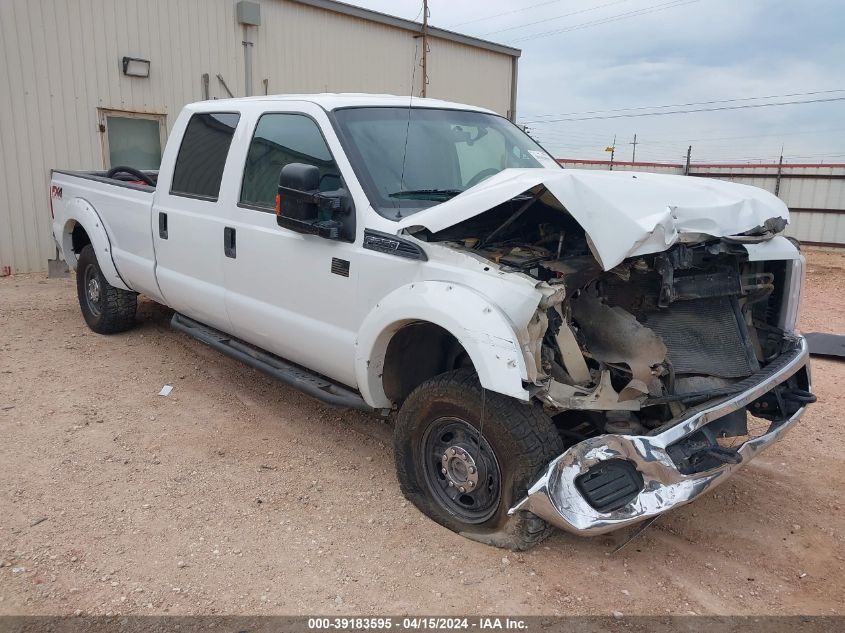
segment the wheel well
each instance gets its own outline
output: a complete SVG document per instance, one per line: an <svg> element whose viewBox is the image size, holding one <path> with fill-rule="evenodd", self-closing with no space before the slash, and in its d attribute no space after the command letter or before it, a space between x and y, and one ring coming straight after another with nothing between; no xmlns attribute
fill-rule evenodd
<svg viewBox="0 0 845 633"><path fill-rule="evenodd" d="M395 403L400 403L418 386L425 381L445 372L462 367L473 367L472 363L466 351L455 336L440 326L427 322L414 322L403 327L394 334L387 347L383 369L383 389L388 398Z"/></svg>
<svg viewBox="0 0 845 633"><path fill-rule="evenodd" d="M90 238L81 224L76 223L71 234L72 246L74 253L79 254L85 245L91 244Z"/></svg>

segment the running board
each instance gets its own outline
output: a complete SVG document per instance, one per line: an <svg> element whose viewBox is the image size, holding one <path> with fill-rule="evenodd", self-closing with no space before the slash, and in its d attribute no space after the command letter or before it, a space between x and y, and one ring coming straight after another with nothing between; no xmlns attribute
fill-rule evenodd
<svg viewBox="0 0 845 633"><path fill-rule="evenodd" d="M330 405L360 410L372 413L382 413L382 410L375 410L367 404L359 394L324 377L210 327L193 320L179 313L174 313L171 322L172 327L225 354L257 369L278 380Z"/></svg>

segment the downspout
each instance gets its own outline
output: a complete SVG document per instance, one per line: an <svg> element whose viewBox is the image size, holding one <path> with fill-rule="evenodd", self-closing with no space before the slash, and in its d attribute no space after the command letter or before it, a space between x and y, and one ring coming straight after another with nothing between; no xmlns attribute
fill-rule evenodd
<svg viewBox="0 0 845 633"><path fill-rule="evenodd" d="M511 86L510 97L510 108L508 114L509 120L514 123L516 122L517 83L518 81L518 63L519 57L515 55L512 59Z"/></svg>
<svg viewBox="0 0 845 633"><path fill-rule="evenodd" d="M244 23L243 30L244 62L245 82L245 96L252 96L252 54L253 42L249 41L249 26Z"/></svg>

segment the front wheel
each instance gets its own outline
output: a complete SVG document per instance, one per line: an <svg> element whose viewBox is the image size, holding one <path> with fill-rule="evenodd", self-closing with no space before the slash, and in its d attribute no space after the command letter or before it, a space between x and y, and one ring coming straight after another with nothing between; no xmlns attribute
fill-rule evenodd
<svg viewBox="0 0 845 633"><path fill-rule="evenodd" d="M110 334L124 331L133 327L137 308L137 293L114 287L106 280L97 261L93 247L89 244L83 247L80 253L76 270L78 298L83 317L90 329L101 334Z"/></svg>
<svg viewBox="0 0 845 633"><path fill-rule="evenodd" d="M539 405L522 403L497 393L482 390L475 373L465 368L440 375L422 384L412 392L399 411L394 434L394 443L397 474L403 494L425 514L438 523L471 539L508 549L523 550L539 543L552 529L540 518L525 510L508 517L507 510L525 495L528 487L551 460L563 452L563 445L552 422Z"/></svg>

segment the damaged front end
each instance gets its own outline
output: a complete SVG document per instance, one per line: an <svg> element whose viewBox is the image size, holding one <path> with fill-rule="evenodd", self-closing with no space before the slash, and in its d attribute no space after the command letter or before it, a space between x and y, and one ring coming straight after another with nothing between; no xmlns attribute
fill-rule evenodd
<svg viewBox="0 0 845 633"><path fill-rule="evenodd" d="M529 510L564 530L584 534L600 534L638 522L689 502L722 482L766 447L775 442L798 421L808 403L815 399L810 392L807 345L803 338L786 337L782 354L764 370L734 385L735 393L716 397L696 406L686 407L683 412L657 428L626 433L616 429L578 442L553 461L524 497L510 511ZM752 430L748 418L751 412L758 421L756 432Z"/></svg>
<svg viewBox="0 0 845 633"><path fill-rule="evenodd" d="M602 533L651 517L690 500L719 483L790 428L812 400L806 343L794 330L804 261L792 243L778 235L786 220L777 216L735 235L678 235L664 251L642 247L650 233L609 269L597 252L596 239L548 187L540 185L487 211L434 233L420 226L413 232L417 238L475 254L497 265L500 271L532 278L543 297L527 329L526 360L533 363L528 391L549 413L569 449L555 459L512 511L529 510L561 528L580 533Z"/></svg>

